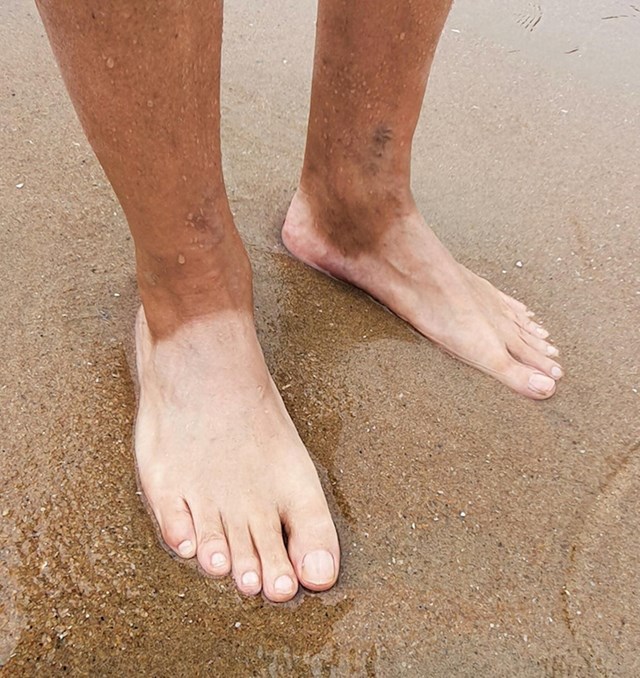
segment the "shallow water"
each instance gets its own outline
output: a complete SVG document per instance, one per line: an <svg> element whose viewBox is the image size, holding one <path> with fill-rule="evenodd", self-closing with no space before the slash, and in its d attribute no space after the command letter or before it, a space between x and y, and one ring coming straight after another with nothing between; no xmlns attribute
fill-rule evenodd
<svg viewBox="0 0 640 678"><path fill-rule="evenodd" d="M0 655L7 675L58 674L233 675L336 675L636 676L640 669L635 639L640 638L638 356L638 175L640 14L627 2L457 2L441 42L416 144L414 182L417 199L457 257L505 290L527 300L556 336L568 374L552 401L531 404L437 350L364 295L292 261L278 243L277 230L296 181L303 146L314 15L313 2L228 2L224 67L224 149L231 204L254 263L259 330L267 358L302 437L314 454L339 530L345 560L337 588L323 595L303 594L286 606L239 598L229 580L214 581L169 556L161 546L137 492L130 445L135 395L130 373L131 329L136 303L131 243L120 210L73 116L34 9L26 0L11 0L0 7L2 166L0 232L4 261L0 282L2 328L2 557L0 565Z"/></svg>

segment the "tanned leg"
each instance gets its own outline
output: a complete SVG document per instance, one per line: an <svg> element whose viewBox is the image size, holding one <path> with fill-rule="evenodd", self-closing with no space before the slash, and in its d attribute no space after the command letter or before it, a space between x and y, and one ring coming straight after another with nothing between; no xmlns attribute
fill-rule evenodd
<svg viewBox="0 0 640 678"><path fill-rule="evenodd" d="M164 0L39 0L38 6L69 91L85 131L123 207L135 241L138 279L142 304L136 327L138 375L141 389L135 441L140 482L168 546L183 558L196 557L206 574L223 575L232 572L241 593L263 593L273 601L289 600L301 584L318 591L331 587L336 580L339 564L338 538L315 470L267 370L254 328L250 263L231 218L220 162L219 95L222 1L169 2ZM283 526L288 535L288 552L283 541Z"/></svg>
<svg viewBox="0 0 640 678"><path fill-rule="evenodd" d="M546 341L549 333L532 321L526 307L457 263L431 230L415 206L410 187L411 146L435 49L450 7L450 0L413 0L367 3L350 0L319 0L314 78L306 152L299 188L290 207L281 235L290 252L310 265L362 288L451 354L489 374L525 396L540 400L552 395L563 370L553 359L559 351Z"/></svg>

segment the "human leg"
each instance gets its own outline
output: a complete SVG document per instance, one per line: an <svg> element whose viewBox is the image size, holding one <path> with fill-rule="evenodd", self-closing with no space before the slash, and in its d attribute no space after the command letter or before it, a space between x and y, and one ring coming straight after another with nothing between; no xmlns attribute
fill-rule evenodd
<svg viewBox="0 0 640 678"><path fill-rule="evenodd" d="M219 127L219 87L222 4L221 0L195 0L189 3L154 2L150 0L38 0L37 4L79 118L125 212L135 243L138 280L142 305L135 328L140 397L136 428L136 455L141 484L168 546L184 558L196 557L204 570L214 576L232 572L241 591L252 595L262 589L271 600L284 601L294 596L299 581L316 591L331 587L337 577L339 551L336 534L317 475L269 374L255 333L250 265L230 213L221 169ZM289 534L286 552L281 527Z"/></svg>
<svg viewBox="0 0 640 678"><path fill-rule="evenodd" d="M559 351L546 341L549 333L532 321L526 307L457 263L430 229L416 208L410 189L411 146L435 49L451 4L449 0L410 0L400 3L360 3L347 0L319 0L314 76L306 151L301 180L281 233L285 244L293 254L310 265L361 287L450 353L489 374L528 397L541 400L552 395L563 370L554 359Z"/></svg>

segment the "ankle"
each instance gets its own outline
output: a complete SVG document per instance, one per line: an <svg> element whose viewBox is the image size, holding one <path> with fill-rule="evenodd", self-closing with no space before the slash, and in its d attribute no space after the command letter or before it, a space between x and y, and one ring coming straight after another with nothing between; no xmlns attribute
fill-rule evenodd
<svg viewBox="0 0 640 678"><path fill-rule="evenodd" d="M383 216L399 211L407 211L415 207L408 176L400 172L390 172L352 162L344 164L337 168L331 167L324 167L320 170L305 163L298 189L314 210L331 207L331 211L350 221L359 220L373 213Z"/></svg>
<svg viewBox="0 0 640 678"><path fill-rule="evenodd" d="M157 339L169 336L185 325L230 312L253 317L252 277L250 263L243 247L223 255L216 253L192 252L173 254L166 258L154 256L151 261L146 253L137 252L137 271L139 290L147 323L152 336Z"/></svg>
<svg viewBox="0 0 640 678"><path fill-rule="evenodd" d="M286 246L292 251L297 250L296 256L306 259L314 259L320 268L326 269L340 267L339 261L353 261L365 253L378 252L389 234L397 227L401 227L405 220L415 214L417 209L408 182L397 178L385 182L376 177L368 176L359 168L352 168L347 172L320 175L308 169L303 173L297 193L292 202L282 235ZM317 248L315 253L301 253L301 250ZM345 275L334 270L333 274L341 278ZM306 243L310 237L314 244Z"/></svg>

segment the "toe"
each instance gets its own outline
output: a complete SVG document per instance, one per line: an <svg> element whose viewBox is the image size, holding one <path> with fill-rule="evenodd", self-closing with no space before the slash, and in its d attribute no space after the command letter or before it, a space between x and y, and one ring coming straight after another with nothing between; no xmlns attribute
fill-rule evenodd
<svg viewBox="0 0 640 678"><path fill-rule="evenodd" d="M301 584L310 590L317 591L327 590L333 586L337 580L340 561L340 550L337 534L324 497L320 496L317 501L292 511L285 519L286 528L289 536L288 547L290 558Z"/></svg>
<svg viewBox="0 0 640 678"><path fill-rule="evenodd" d="M508 347L511 354L521 362L532 367L536 368L548 376L555 380L560 379L563 375L563 371L560 365L554 360L546 354L533 347L518 337L510 343Z"/></svg>
<svg viewBox="0 0 640 678"><path fill-rule="evenodd" d="M167 546L182 558L189 559L196 555L196 545L197 541L191 514L187 505L181 497L176 497L172 499L149 500L158 521L163 539Z"/></svg>
<svg viewBox="0 0 640 678"><path fill-rule="evenodd" d="M205 572L214 576L225 576L230 572L231 564L230 551L218 510L212 507L200 505L192 506L197 539L197 555L199 564Z"/></svg>
<svg viewBox="0 0 640 678"><path fill-rule="evenodd" d="M266 597L274 602L284 602L294 597L298 588L298 582L284 545L282 527L277 512L271 521L264 519L252 525L251 532L260 560L262 569L263 591Z"/></svg>
<svg viewBox="0 0 640 678"><path fill-rule="evenodd" d="M492 372L497 378L515 391L527 397L538 400L547 399L554 394L556 387L555 379L515 358L505 351L503 356Z"/></svg>
<svg viewBox="0 0 640 678"><path fill-rule="evenodd" d="M557 347L542 338L535 336L523 330L520 330L520 338L531 347L543 355L554 358L558 357L560 353Z"/></svg>
<svg viewBox="0 0 640 678"><path fill-rule="evenodd" d="M500 291L500 295L503 300L516 314L524 316L530 316L534 315L532 311L529 311L526 305L518 300L505 293Z"/></svg>
<svg viewBox="0 0 640 678"><path fill-rule="evenodd" d="M247 524L243 525L228 525L229 540L232 557L232 567L233 577L240 593L250 596L258 594L262 587L261 566Z"/></svg>
<svg viewBox="0 0 640 678"><path fill-rule="evenodd" d="M520 316L516 320L518 324L521 328L535 337L545 339L549 337L549 332L543 327L529 318Z"/></svg>

